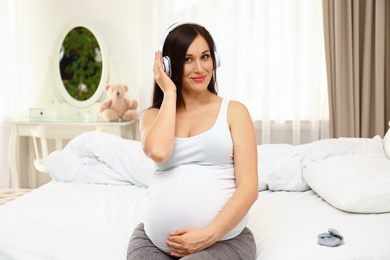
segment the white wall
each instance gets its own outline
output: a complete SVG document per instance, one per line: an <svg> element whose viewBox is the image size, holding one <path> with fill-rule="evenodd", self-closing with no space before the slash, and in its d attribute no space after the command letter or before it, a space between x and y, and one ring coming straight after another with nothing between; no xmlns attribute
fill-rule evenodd
<svg viewBox="0 0 390 260"><path fill-rule="evenodd" d="M139 96L137 65L135 62L137 55L137 47L138 41L136 40L138 27L137 25L138 17L136 0L116 0L112 1L98 0L69 0L65 1L55 0L35 0L29 1L25 0L23 4L24 8L23 23L23 40L25 48L23 77L25 77L25 88L33 88L36 95L32 97L30 106L41 106L36 100L44 100L50 98L50 89L43 89L45 84L49 66L49 59L56 51L60 36L68 25L76 20L82 20L94 26L101 35L104 40L107 49L108 55L114 57L114 68L119 83L127 84L130 88L128 97L138 100Z"/></svg>
<svg viewBox="0 0 390 260"><path fill-rule="evenodd" d="M11 113L12 116L22 115L28 115L28 108L34 106L45 106L49 104L53 94L51 83L46 86L50 62L49 58L53 56L57 50L61 35L68 26L76 20L82 20L91 25L99 32L103 39L109 56L114 57L114 67L116 76L119 83L127 84L130 88L128 97L139 100L141 89L139 85L139 69L136 60L138 55L137 51L139 42L137 38L139 34L138 29L140 20L138 12L139 0L12 0L0 0L0 14L6 12L7 15L0 15L0 30L4 31L14 27L6 23L12 20L18 22L16 43L20 49L17 72L18 80L9 79L0 82L15 82L25 95L16 112ZM1 39L0 44L0 62L3 61L1 68L5 68L13 64L4 64L6 50L8 42L4 34L0 32ZM26 162L20 164L22 173L28 173L32 170ZM21 138L20 145L25 148L30 146L31 142L25 138ZM49 180L48 176L40 174L37 183L42 184ZM29 158L28 149L21 149L21 158ZM24 174L21 183L23 187L28 187L28 177ZM15 77L11 74L0 73L0 78ZM0 186L8 187L8 183L2 183ZM7 148L2 147L5 153ZM140 105L146 107L145 103ZM9 146L4 142L4 146ZM152 86L151 81L148 85Z"/></svg>

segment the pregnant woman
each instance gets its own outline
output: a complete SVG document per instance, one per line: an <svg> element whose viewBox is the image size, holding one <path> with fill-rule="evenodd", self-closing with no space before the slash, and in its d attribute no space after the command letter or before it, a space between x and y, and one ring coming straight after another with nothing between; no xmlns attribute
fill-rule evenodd
<svg viewBox="0 0 390 260"><path fill-rule="evenodd" d="M246 108L243 104L218 97L216 89L216 69L221 64L213 39L208 31L200 25L191 23L179 23L170 27L163 38L159 51L155 52L154 69L155 82L152 107L143 113L140 123L141 136L144 153L156 163L156 171L150 183L144 210L144 221L134 231L129 243L128 252L128 259L232 259L255 259L256 246L251 231L246 227L248 211L258 197L257 164L257 150L255 133L252 121Z"/></svg>

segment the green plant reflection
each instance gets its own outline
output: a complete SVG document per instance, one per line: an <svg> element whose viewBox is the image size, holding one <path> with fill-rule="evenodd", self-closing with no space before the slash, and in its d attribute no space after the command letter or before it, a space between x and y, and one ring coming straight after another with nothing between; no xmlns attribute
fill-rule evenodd
<svg viewBox="0 0 390 260"><path fill-rule="evenodd" d="M93 34L87 29L83 27L76 27L69 32L65 38L60 53L60 69L62 81L68 93L74 98L81 101L89 99L95 92L98 88L102 73L102 58L99 45Z"/></svg>

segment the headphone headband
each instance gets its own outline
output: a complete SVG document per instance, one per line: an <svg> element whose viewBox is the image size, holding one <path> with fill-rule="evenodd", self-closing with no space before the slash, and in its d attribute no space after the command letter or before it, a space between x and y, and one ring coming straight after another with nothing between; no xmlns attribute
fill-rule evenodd
<svg viewBox="0 0 390 260"><path fill-rule="evenodd" d="M201 25L196 23L190 22L178 22L173 24L168 28L164 34L160 43L159 50L160 51L162 52L165 41L168 36L170 32L179 27L182 25L187 24L191 24L201 26ZM215 44L214 45L215 47Z"/></svg>

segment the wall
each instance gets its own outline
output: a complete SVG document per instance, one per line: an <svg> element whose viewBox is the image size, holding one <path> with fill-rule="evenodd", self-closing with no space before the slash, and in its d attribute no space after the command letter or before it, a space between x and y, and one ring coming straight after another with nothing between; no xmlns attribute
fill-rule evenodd
<svg viewBox="0 0 390 260"><path fill-rule="evenodd" d="M82 20L94 26L104 40L108 54L114 58L114 68L118 82L126 84L130 87L128 98L139 99L140 90L137 86L138 82L138 68L135 62L137 56L138 42L138 0L115 0L111 1L99 0L68 0L64 1L56 0L23 0L18 6L24 10L18 10L21 15L21 28L22 34L21 41L23 61L21 88L30 93L29 99L20 113L22 115L28 115L28 107L35 106L48 106L53 96L52 83L47 81L50 63L50 59L56 51L61 35L69 24L76 20ZM21 181L22 187L28 187L30 182L28 175L33 169L28 168L33 158L28 153L29 149L22 149L21 159L30 160L29 164L24 163L20 165L22 176ZM49 176L39 173L38 178L38 186L50 180ZM27 148L33 144L26 138L21 138L20 142L21 148Z"/></svg>
<svg viewBox="0 0 390 260"><path fill-rule="evenodd" d="M130 88L128 97L138 99L139 95L139 90L136 86L138 81L137 76L137 65L133 62L137 55L137 23L138 19L137 6L137 1L129 0L104 1L86 0L81 1L77 0L58 1L46 0L34 0L32 1L24 1L23 34L25 45L25 54L26 68L23 72L23 77L27 77L26 82L29 82L28 88L34 88L36 95L31 105L36 106L46 105L43 101L50 99L52 86L46 86L47 89L44 88L50 63L49 58L54 54L59 43L60 36L68 25L76 20L82 20L94 26L97 31L99 31L105 43L107 49L108 55L114 57L114 67L118 82L127 84Z"/></svg>

